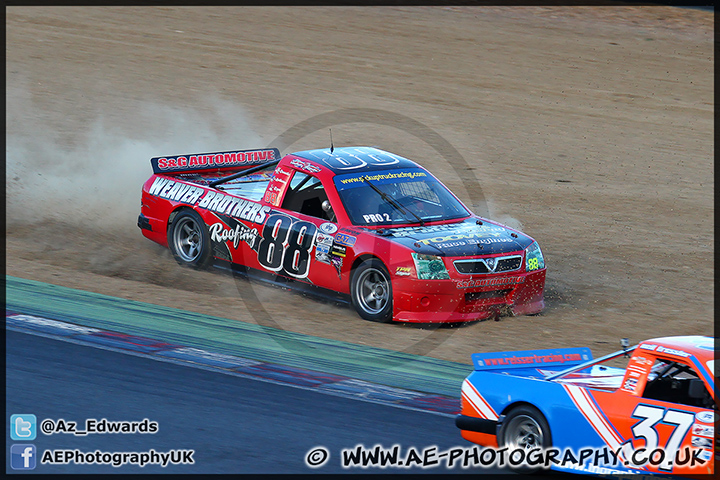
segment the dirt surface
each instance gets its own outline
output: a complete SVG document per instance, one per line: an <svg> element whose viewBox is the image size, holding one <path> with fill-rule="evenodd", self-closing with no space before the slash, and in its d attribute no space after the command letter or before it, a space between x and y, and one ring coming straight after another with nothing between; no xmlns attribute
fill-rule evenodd
<svg viewBox="0 0 720 480"><path fill-rule="evenodd" d="M6 9L7 147L7 274L249 322L258 322L304 333L468 363L471 352L588 345L597 356L617 349L621 336L636 341L659 335L713 334L713 322L713 102L713 11L664 7L386 7L356 8L184 7L10 7ZM381 109L376 123L360 122L331 125L335 146L375 145L423 163L471 207L537 238L547 258L546 311L535 317L508 317L450 328L374 324L360 319L354 311L216 273L191 271L177 266L167 251L145 239L136 226L141 184L151 175L150 156L266 146L288 129L316 115L347 108ZM381 125L386 115L403 115L435 131L462 155L465 165L452 164L422 140L402 129ZM328 125L283 148L282 153L329 145Z"/></svg>

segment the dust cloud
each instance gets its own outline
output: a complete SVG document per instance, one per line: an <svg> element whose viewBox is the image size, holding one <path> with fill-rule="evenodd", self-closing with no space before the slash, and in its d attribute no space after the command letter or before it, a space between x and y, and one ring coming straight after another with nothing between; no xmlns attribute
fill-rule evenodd
<svg viewBox="0 0 720 480"><path fill-rule="evenodd" d="M157 156L251 148L261 144L258 136L249 125L246 114L240 107L216 98L207 98L201 107L185 108L148 102L130 106L126 111L133 111L133 118L123 120L128 124L143 127L132 132L113 126L117 119L111 121L101 112L89 121L89 127L74 141L69 141L58 127L52 125L48 113L35 106L31 95L24 88L9 88L6 95L8 130L6 140L6 209L8 228L51 221L84 228L122 231L136 228L142 184L152 175L150 158Z"/></svg>

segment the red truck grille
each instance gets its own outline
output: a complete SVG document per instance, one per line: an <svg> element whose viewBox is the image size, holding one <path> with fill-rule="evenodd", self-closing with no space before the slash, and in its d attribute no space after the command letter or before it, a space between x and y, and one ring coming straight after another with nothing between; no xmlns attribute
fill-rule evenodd
<svg viewBox="0 0 720 480"><path fill-rule="evenodd" d="M456 260L453 262L458 273L465 274L481 274L507 272L519 269L522 263L522 255L513 255L505 257L496 257L462 260Z"/></svg>

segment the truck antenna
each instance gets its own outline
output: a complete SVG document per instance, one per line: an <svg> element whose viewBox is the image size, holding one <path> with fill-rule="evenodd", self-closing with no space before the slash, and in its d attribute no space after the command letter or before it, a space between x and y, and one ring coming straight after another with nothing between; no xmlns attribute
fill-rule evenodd
<svg viewBox="0 0 720 480"><path fill-rule="evenodd" d="M329 129L330 133L330 138L331 142L330 153L332 154L334 150L334 147L332 137L332 133L331 129Z"/></svg>

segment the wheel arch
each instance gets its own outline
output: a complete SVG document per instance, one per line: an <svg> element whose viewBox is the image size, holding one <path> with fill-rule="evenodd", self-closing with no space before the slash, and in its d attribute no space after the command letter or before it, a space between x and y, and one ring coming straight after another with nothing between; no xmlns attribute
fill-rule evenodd
<svg viewBox="0 0 720 480"><path fill-rule="evenodd" d="M545 416L547 421L547 416L543 410L535 404L529 401L525 400L519 400L505 406L499 415L505 416L513 409L520 406L528 406L532 407L536 409Z"/></svg>
<svg viewBox="0 0 720 480"><path fill-rule="evenodd" d="M351 266L350 272L354 271L357 267L365 261L374 259L379 261L385 264L378 256L370 253L364 253L357 256L353 262Z"/></svg>
<svg viewBox="0 0 720 480"><path fill-rule="evenodd" d="M173 209L168 216L168 219L166 223L166 235L169 230L172 223L175 217L181 212L187 210L196 212L200 217L204 219L200 213L195 209L187 205L180 204Z"/></svg>
<svg viewBox="0 0 720 480"><path fill-rule="evenodd" d="M348 291L350 291L350 287L352 280L353 275L356 269L364 262L370 260L376 260L381 262L387 269L387 265L376 255L371 253L366 252L359 255L354 259L348 272L347 277L347 283Z"/></svg>
<svg viewBox="0 0 720 480"><path fill-rule="evenodd" d="M533 408L541 414L548 427L551 440L552 438L552 427L550 422L548 413L542 408L533 402L525 400L519 400L506 405L500 413L496 431L498 435L507 416L513 409L524 406Z"/></svg>

